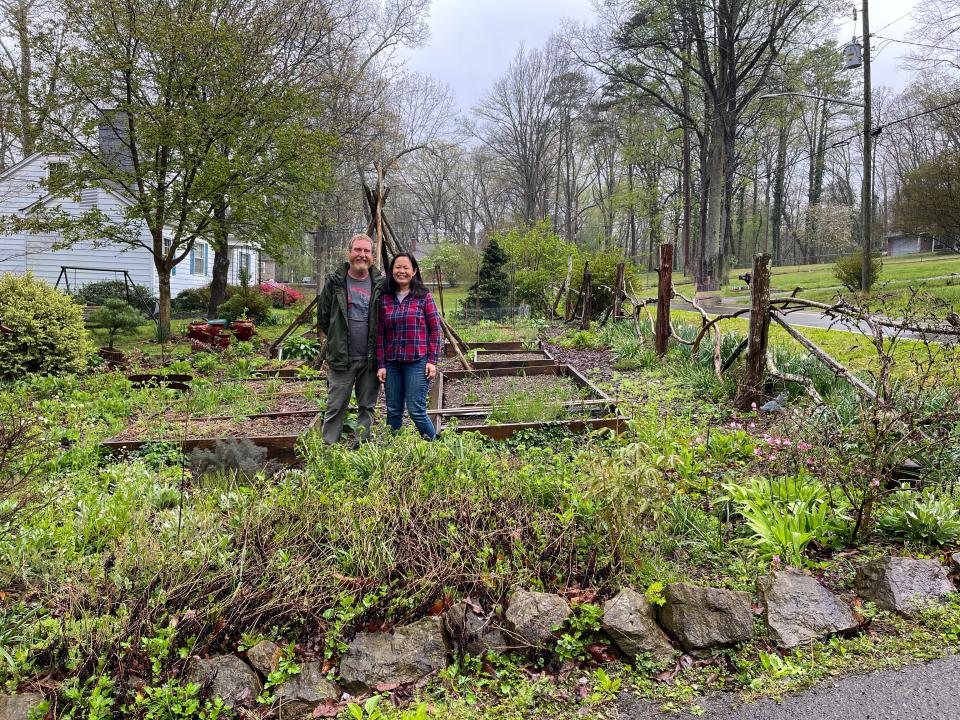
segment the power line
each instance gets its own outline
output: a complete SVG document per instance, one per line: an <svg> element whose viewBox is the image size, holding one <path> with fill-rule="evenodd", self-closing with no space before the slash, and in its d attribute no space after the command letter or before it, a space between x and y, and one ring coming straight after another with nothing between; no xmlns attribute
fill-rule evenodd
<svg viewBox="0 0 960 720"><path fill-rule="evenodd" d="M942 50L953 52L960 52L960 49L929 44L915 42L881 36L877 35L876 33L872 33L870 36L890 42L926 48Z"/></svg>
<svg viewBox="0 0 960 720"><path fill-rule="evenodd" d="M876 33L884 30L892 25L909 16L912 12L912 9L901 16L894 20L888 23L877 30L871 32L871 36L876 36Z"/></svg>

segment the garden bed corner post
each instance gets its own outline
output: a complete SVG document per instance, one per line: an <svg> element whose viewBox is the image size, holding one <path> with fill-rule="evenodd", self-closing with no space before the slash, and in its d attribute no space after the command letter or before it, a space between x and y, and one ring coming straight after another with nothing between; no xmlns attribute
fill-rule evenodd
<svg viewBox="0 0 960 720"><path fill-rule="evenodd" d="M658 356L664 356L667 351L669 337L671 336L670 307L673 291L672 271L673 259L673 244L665 243L660 245L659 250L660 254L657 309L655 332L655 348Z"/></svg>
<svg viewBox="0 0 960 720"><path fill-rule="evenodd" d="M764 392L764 375L768 342L770 319L770 280L771 254L758 254L754 259L751 289L751 307L747 351L744 376L738 391L736 405L742 410L747 410L763 402Z"/></svg>

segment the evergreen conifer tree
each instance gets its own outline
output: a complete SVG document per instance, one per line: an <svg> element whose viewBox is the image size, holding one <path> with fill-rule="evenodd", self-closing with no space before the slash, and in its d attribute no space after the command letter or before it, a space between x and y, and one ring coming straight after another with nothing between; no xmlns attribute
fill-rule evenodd
<svg viewBox="0 0 960 720"><path fill-rule="evenodd" d="M479 273L478 281L471 286L467 300L468 307L478 302L482 305L501 304L509 293L509 280L505 269L508 259L507 255L495 238L490 240L483 252Z"/></svg>

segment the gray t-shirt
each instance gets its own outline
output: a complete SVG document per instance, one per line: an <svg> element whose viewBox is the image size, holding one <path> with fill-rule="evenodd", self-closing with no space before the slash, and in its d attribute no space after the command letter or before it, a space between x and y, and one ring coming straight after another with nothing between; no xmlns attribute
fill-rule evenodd
<svg viewBox="0 0 960 720"><path fill-rule="evenodd" d="M372 280L370 276L362 280L355 280L348 273L346 277L347 283L347 316L350 333L350 347L349 356L351 360L368 358L368 348L370 304L372 289Z"/></svg>

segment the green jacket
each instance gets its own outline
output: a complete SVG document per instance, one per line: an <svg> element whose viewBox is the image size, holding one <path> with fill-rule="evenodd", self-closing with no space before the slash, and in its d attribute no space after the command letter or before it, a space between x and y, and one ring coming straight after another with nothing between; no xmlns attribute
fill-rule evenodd
<svg viewBox="0 0 960 720"><path fill-rule="evenodd" d="M331 369L343 371L349 369L349 325L347 317L347 297L346 276L349 263L344 263L340 269L329 274L321 291L318 310L318 326L326 335L327 341L325 358ZM377 326L379 301L383 291L384 277L376 267L370 267L370 274L372 281L368 342L368 364L376 368L376 352Z"/></svg>

